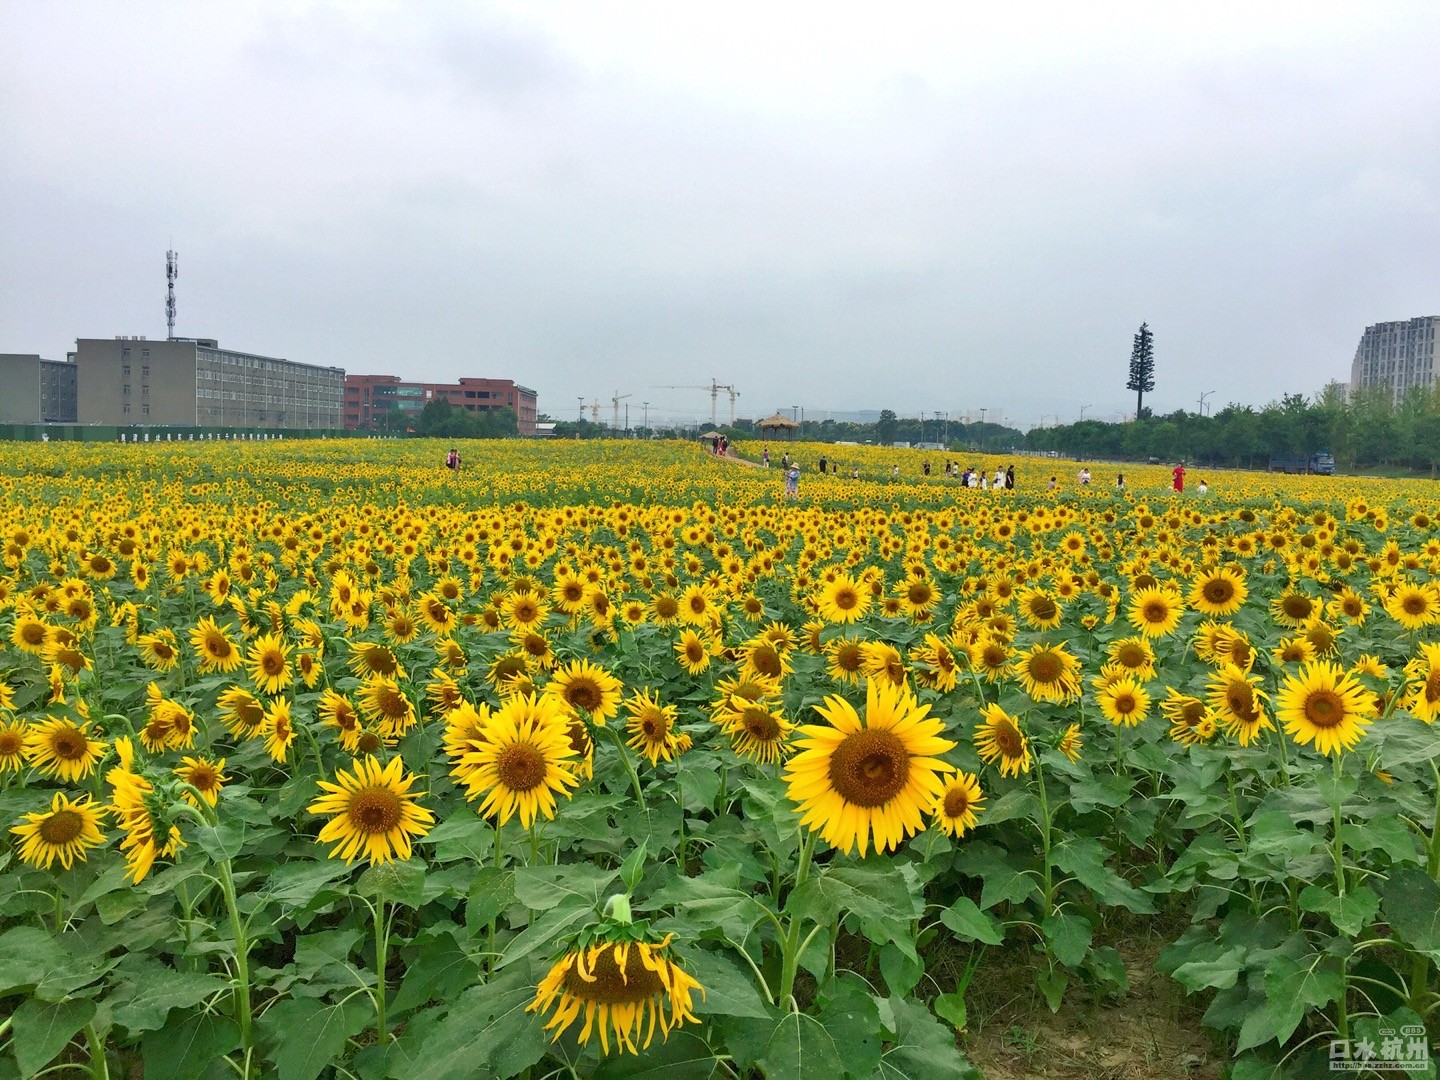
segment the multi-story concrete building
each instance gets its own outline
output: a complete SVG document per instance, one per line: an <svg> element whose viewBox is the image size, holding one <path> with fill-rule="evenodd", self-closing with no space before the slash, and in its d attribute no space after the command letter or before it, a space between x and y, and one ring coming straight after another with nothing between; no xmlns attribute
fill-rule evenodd
<svg viewBox="0 0 1440 1080"><path fill-rule="evenodd" d="M73 363L48 360L36 354L0 354L0 423L75 423L77 418L77 391L76 370Z"/></svg>
<svg viewBox="0 0 1440 1080"><path fill-rule="evenodd" d="M1379 385L1387 386L1397 397L1416 387L1431 387L1436 380L1436 338L1440 315L1399 321L1378 323L1367 327L1361 339L1352 364L1350 388L1354 390Z"/></svg>
<svg viewBox="0 0 1440 1080"><path fill-rule="evenodd" d="M79 339L74 357L78 380L77 409L79 423L223 426L240 428L337 429L343 425L344 371L221 348L215 339L148 340L144 338L118 337L114 339Z"/></svg>
<svg viewBox="0 0 1440 1080"><path fill-rule="evenodd" d="M440 399L471 412L487 412L509 407L516 413L518 433L523 436L536 435L537 391L508 380L479 378L462 378L454 385L410 382L393 375L352 375L345 376L345 428L350 429L370 429L382 426L387 415L396 408L410 417L416 417L430 401Z"/></svg>

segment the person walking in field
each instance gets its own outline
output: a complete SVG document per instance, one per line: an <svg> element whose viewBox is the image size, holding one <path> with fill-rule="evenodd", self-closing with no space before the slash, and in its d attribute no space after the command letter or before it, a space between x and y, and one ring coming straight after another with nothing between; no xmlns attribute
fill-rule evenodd
<svg viewBox="0 0 1440 1080"><path fill-rule="evenodd" d="M457 448L452 447L446 457L446 467L458 475L461 468L461 459Z"/></svg>
<svg viewBox="0 0 1440 1080"><path fill-rule="evenodd" d="M1183 493L1184 487L1184 481L1186 470L1182 460L1172 471L1173 483L1173 490L1177 493Z"/></svg>
<svg viewBox="0 0 1440 1080"><path fill-rule="evenodd" d="M798 500L798 489L800 477L800 470L798 462L792 462L787 470L785 478L785 498Z"/></svg>
<svg viewBox="0 0 1440 1080"><path fill-rule="evenodd" d="M1015 486L1015 471L1013 463L1006 468L1005 487L1008 490L1013 490Z"/></svg>
<svg viewBox="0 0 1440 1080"><path fill-rule="evenodd" d="M763 451L762 456L764 466L766 469L770 468L770 453L767 446Z"/></svg>

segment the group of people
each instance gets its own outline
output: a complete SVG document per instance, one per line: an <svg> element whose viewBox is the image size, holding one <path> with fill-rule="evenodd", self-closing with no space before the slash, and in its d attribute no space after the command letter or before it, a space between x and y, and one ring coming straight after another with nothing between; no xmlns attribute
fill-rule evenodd
<svg viewBox="0 0 1440 1080"><path fill-rule="evenodd" d="M712 441L712 452L717 456L728 456L728 437L724 435L720 435Z"/></svg>
<svg viewBox="0 0 1440 1080"><path fill-rule="evenodd" d="M953 462L947 459L943 465L943 475L948 478L958 478L963 486L985 490L1013 490L1015 485L1015 469L1013 464L1007 467L997 466L992 479L984 470L972 467L961 468L959 461ZM931 463L927 460L922 463L922 475L927 476L931 475ZM898 477L898 465L893 474Z"/></svg>

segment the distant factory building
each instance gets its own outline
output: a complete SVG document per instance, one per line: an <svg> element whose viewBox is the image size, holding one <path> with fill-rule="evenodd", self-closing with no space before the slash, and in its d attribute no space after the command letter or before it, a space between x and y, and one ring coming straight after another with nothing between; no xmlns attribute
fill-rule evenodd
<svg viewBox="0 0 1440 1080"><path fill-rule="evenodd" d="M439 384L411 382L392 375L350 375L345 376L344 426L351 430L383 428L385 419L392 411L398 409L409 417L416 417L430 401L438 399L448 400L452 405L470 412L487 412L509 407L516 413L518 433L522 436L536 436L537 392L510 380L479 378L462 378L455 384Z"/></svg>
<svg viewBox="0 0 1440 1080"><path fill-rule="evenodd" d="M78 339L74 359L78 378L77 417L82 424L211 426L243 428L338 429L343 426L344 370L224 349L214 339L190 338L151 341L139 336L108 339Z"/></svg>
<svg viewBox="0 0 1440 1080"><path fill-rule="evenodd" d="M1352 365L1350 385L1352 390L1379 385L1387 386L1397 398L1415 387L1430 387L1436 379L1436 336L1440 323L1440 315L1398 321L1377 323L1366 328L1358 346Z"/></svg>
<svg viewBox="0 0 1440 1080"><path fill-rule="evenodd" d="M0 423L21 424L52 423L74 423L77 419L77 382L75 365L69 362L48 360L36 354L20 354L0 353Z"/></svg>

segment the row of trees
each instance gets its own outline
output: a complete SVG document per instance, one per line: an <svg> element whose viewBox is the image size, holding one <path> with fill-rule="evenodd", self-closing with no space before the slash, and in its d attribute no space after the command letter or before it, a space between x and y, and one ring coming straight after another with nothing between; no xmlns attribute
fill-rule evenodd
<svg viewBox="0 0 1440 1080"><path fill-rule="evenodd" d="M1223 466L1264 468L1272 458L1330 451L1341 468L1385 466L1429 470L1433 475L1440 462L1440 387L1416 389L1397 398L1383 385L1349 393L1345 384L1332 383L1310 398L1293 393L1260 408L1232 403L1210 415L1180 411L1122 424L1087 419L1071 425L1030 430L1022 444L1028 449L1058 452L1072 457L1144 460L1150 457Z"/></svg>
<svg viewBox="0 0 1440 1080"><path fill-rule="evenodd" d="M940 444L953 449L1006 450L1020 445L1024 437L1022 431L996 423L963 424L955 421L944 422L933 419L903 418L887 408L873 423L854 423L831 420L802 421L793 436L796 440L807 441L891 445L897 444ZM556 422L555 437L572 438L635 437L692 438L702 429L694 425L682 428L657 426L651 429L633 428L627 432L617 431L607 426L582 419ZM716 429L733 441L761 438L762 433L752 420L739 419L732 425L721 425ZM776 442L789 441L789 431L770 436Z"/></svg>

